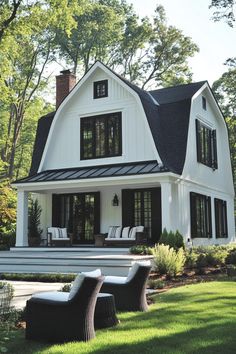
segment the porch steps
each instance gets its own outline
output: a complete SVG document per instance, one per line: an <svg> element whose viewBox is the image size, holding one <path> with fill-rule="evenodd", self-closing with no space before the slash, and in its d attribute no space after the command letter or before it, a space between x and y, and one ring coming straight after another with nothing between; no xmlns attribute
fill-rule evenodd
<svg viewBox="0 0 236 354"><path fill-rule="evenodd" d="M111 275L126 276L130 267L135 261L152 260L152 256L141 256L129 255L127 249L96 249L80 248L76 250L75 248L59 249L44 249L14 248L9 251L4 251L0 252L0 273L77 273L83 271L90 271L99 267L104 275Z"/></svg>

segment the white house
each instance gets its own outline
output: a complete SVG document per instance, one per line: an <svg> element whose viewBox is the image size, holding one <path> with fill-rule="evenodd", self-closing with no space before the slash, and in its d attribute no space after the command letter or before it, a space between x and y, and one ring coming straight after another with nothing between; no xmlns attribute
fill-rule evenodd
<svg viewBox="0 0 236 354"><path fill-rule="evenodd" d="M112 71L100 62L96 62L81 80L72 88L75 83L75 77L68 71L64 71L57 79L57 110L39 119L30 175L15 182L18 193L16 247L28 246L27 232L28 198L29 193L36 193L42 207L41 224L45 234L49 226L66 227L73 235L73 244L94 243L94 234L107 232L110 225L134 226L144 225L150 243L157 242L163 228L174 231L178 229L183 235L186 242L190 238L194 245L205 244L220 244L235 241L234 212L234 191L231 168L227 129L225 121L209 86L206 81L150 91L145 91L132 84Z"/></svg>

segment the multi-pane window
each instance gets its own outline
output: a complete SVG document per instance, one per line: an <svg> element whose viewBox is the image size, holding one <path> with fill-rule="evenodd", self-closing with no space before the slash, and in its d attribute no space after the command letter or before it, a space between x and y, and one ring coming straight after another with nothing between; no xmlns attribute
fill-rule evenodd
<svg viewBox="0 0 236 354"><path fill-rule="evenodd" d="M216 234L216 238L227 238L228 236L227 217L227 202L220 199L215 198L214 200L215 212L215 222Z"/></svg>
<svg viewBox="0 0 236 354"><path fill-rule="evenodd" d="M94 82L94 99L106 97L108 96L108 80L104 80L100 81Z"/></svg>
<svg viewBox="0 0 236 354"><path fill-rule="evenodd" d="M121 112L120 112L96 116L83 118L81 120L81 159L88 159L117 156L120 156L122 152L122 142L121 119Z"/></svg>
<svg viewBox="0 0 236 354"><path fill-rule="evenodd" d="M191 223L191 234L192 238L208 238L212 237L211 206L211 198L207 196L191 192L190 195L190 201Z"/></svg>
<svg viewBox="0 0 236 354"><path fill-rule="evenodd" d="M210 167L214 170L218 168L217 159L217 147L216 134L216 130L211 129L196 119L196 127L197 149L197 161L205 165Z"/></svg>

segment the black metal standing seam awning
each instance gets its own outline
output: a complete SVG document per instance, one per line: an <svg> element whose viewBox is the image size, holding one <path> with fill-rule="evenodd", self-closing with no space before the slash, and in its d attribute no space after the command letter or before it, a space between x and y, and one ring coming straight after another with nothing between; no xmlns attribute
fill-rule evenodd
<svg viewBox="0 0 236 354"><path fill-rule="evenodd" d="M152 174L155 173L167 172L169 170L162 166L158 164L157 161L146 161L144 162L138 162L108 165L88 167L73 168L67 169L47 170L31 176L17 180L13 184L21 183L42 182L59 181L78 180L94 178L111 177Z"/></svg>

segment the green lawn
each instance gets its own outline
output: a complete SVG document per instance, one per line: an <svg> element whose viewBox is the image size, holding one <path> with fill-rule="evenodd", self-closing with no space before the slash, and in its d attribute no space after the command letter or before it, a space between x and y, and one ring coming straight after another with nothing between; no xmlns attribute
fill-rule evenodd
<svg viewBox="0 0 236 354"><path fill-rule="evenodd" d="M150 306L150 311L146 313L127 313L119 314L120 323L117 327L106 330L97 331L95 339L88 343L71 343L63 345L51 345L33 342L24 340L24 334L23 330L12 333L11 338L7 345L8 353L21 354L36 353L40 354L53 353L57 354L76 353L110 354L128 353L142 354L187 353L191 354L200 353L218 353L223 354L236 353L236 282L210 282L176 288L155 297L155 304Z"/></svg>

